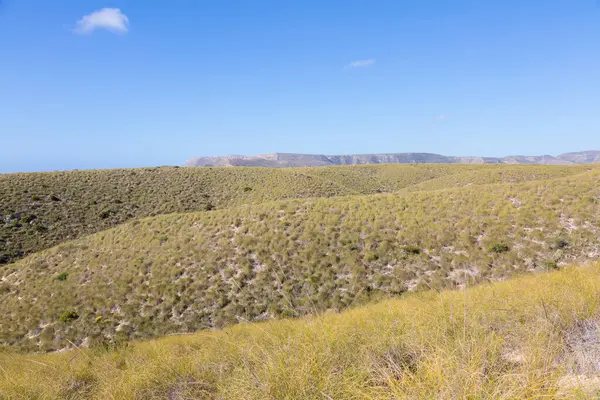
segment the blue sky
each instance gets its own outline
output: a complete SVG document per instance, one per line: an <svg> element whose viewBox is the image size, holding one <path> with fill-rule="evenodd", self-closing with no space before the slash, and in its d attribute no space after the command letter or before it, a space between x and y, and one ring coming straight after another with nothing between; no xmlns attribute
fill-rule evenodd
<svg viewBox="0 0 600 400"><path fill-rule="evenodd" d="M430 152L452 155L550 154L600 148L600 2L593 0L384 1L376 0L254 0L155 1L151 0L2 0L0 7L0 172L183 164L191 156L283 152L340 154L398 152Z"/></svg>

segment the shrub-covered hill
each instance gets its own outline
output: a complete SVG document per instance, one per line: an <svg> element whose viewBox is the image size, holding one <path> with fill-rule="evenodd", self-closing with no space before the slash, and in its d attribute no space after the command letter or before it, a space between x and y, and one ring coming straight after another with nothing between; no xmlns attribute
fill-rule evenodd
<svg viewBox="0 0 600 400"><path fill-rule="evenodd" d="M459 187L466 187L474 185L483 185L493 183L514 183L557 178L563 176L568 176L574 174L564 167L556 169L544 167L529 169L525 166L507 166L493 169L476 169L455 174L449 174L434 178L407 186L400 190L405 191L414 191L435 190ZM598 168L598 166L579 166L576 173L586 172Z"/></svg>
<svg viewBox="0 0 600 400"><path fill-rule="evenodd" d="M387 400L392 399L592 399L600 395L598 356L600 277L598 265L536 275L457 291L437 293L430 291L353 309L339 314L329 313L315 317L255 324L242 324L217 332L206 332L135 343L112 350L82 349L42 355L22 355L0 352L0 399L145 399L242 399L246 400L285 399Z"/></svg>
<svg viewBox="0 0 600 400"><path fill-rule="evenodd" d="M559 179L515 184L499 184L400 194L387 194L326 199L297 199L197 213L166 215L135 221L30 256L18 262L0 267L0 341L21 348L51 350L75 344L143 338L220 326L241 320L258 320L281 316L296 316L326 309L340 309L374 298L421 288L438 288L503 278L516 272L555 269L567 262L597 259L600 255L600 170Z"/></svg>
<svg viewBox="0 0 600 400"><path fill-rule="evenodd" d="M499 182L506 178L516 181L532 180L571 175L586 171L586 167L444 165L384 165L286 169L242 168L179 168L171 167L138 169L15 174L0 175L0 264L16 261L26 255L87 234L98 232L135 218L171 213L196 211L291 198L324 197L391 192L425 181L450 175L463 175L478 171L481 183Z"/></svg>

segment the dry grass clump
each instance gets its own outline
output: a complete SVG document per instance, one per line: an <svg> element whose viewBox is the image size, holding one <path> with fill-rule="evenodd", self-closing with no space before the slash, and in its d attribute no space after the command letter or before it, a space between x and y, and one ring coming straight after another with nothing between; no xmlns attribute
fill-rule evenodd
<svg viewBox="0 0 600 400"><path fill-rule="evenodd" d="M162 214L220 209L231 206L294 198L323 197L390 192L433 179L455 176L449 182L470 180L471 173L479 178L476 183L512 182L557 177L580 173L589 167L507 166L471 165L366 165L357 166L281 169L255 168L181 168L173 167L44 173L0 174L0 264L13 262L28 254L92 233L112 227L132 219Z"/></svg>
<svg viewBox="0 0 600 400"><path fill-rule="evenodd" d="M79 349L47 355L24 355L0 353L0 399L164 399L482 399L592 398L599 390L597 370L573 370L572 366L591 357L597 357L598 337L590 338L591 321L599 319L600 279L598 265L522 277L500 283L482 285L464 290L439 292L429 291L350 310L342 313L328 313L301 319L237 325L218 332L205 332L134 343L111 349ZM585 340L576 339L583 331Z"/></svg>
<svg viewBox="0 0 600 400"><path fill-rule="evenodd" d="M439 289L502 279L519 272L552 270L571 262L583 262L600 258L600 208L599 169L555 180L507 184L480 185L434 191L271 202L198 213L166 215L136 221L35 254L16 263L0 267L0 343L20 349L49 351L75 345L109 345L125 341L228 325L243 320L253 321L309 314L331 309L339 310L391 295L430 288ZM63 317L72 311L77 318Z"/></svg>

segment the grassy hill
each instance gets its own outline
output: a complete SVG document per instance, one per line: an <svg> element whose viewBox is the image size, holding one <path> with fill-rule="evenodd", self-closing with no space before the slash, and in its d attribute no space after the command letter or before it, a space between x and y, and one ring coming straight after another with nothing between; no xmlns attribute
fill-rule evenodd
<svg viewBox="0 0 600 400"><path fill-rule="evenodd" d="M324 197L391 192L431 180L436 189L454 181L469 184L471 174L478 176L475 183L514 182L565 176L584 172L588 167L511 166L470 165L384 165L380 166L362 166L284 169L244 168L179 168L171 167L119 170L57 172L53 173L0 174L0 265L15 261L24 256L82 236L116 226L131 219L162 214L199 211L292 198Z"/></svg>
<svg viewBox="0 0 600 400"><path fill-rule="evenodd" d="M315 199L299 199L239 206L207 212L165 215L138 220L31 255L19 262L0 267L0 342L26 350L51 350L76 345L122 341L221 326L240 321L302 315L329 309L341 309L379 298L419 289L451 287L500 279L519 272L552 270L566 263L593 260L600 258L600 169L565 177L531 182L465 186L442 190Z"/></svg>
<svg viewBox="0 0 600 400"><path fill-rule="evenodd" d="M598 369L600 326L599 312L600 286L599 266L592 266L524 277L500 283L486 284L466 290L437 293L430 291L340 313L331 313L303 319L238 325L220 332L206 332L135 343L112 350L84 349L44 355L20 355L0 352L0 398L7 399L280 399L543 399L589 399L599 395Z"/></svg>

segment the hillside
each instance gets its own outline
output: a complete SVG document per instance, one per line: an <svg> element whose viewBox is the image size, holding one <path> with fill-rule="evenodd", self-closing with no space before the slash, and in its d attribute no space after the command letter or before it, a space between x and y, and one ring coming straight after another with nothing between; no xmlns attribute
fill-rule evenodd
<svg viewBox="0 0 600 400"><path fill-rule="evenodd" d="M395 190L411 183L461 171L426 167L408 171L404 168L390 170L384 166L376 169L368 168L352 171L353 179L344 179L342 185L336 182L336 173L322 172L329 180L319 179L320 172L312 173L312 169L274 170L245 168L233 170L222 168L196 169L168 167L121 170L77 171L45 173L8 174L0 176L0 264L16 260L23 256L87 234L94 233L117 225L133 218L180 212L201 211L249 203L257 203L289 198L326 197L373 192L377 190Z"/></svg>
<svg viewBox="0 0 600 400"><path fill-rule="evenodd" d="M180 168L170 167L121 170L75 171L48 173L0 174L0 264L16 261L24 256L82 236L113 227L132 219L162 214L199 211L292 198L325 197L393 192L421 182L452 175L459 176L480 170L478 183L543 179L579 173L588 169L583 167L508 166L432 165L382 165L315 168L281 169L247 168Z"/></svg>
<svg viewBox="0 0 600 400"><path fill-rule="evenodd" d="M451 287L500 279L518 272L553 270L567 263L594 260L600 258L600 170L596 169L567 177L529 182L463 186L452 189L315 199L299 199L241 206L207 212L158 216L132 222L37 253L18 262L0 267L0 341L8 345L31 350L52 350L70 345L120 341L222 326L242 320L258 320L284 316L298 316L326 309L340 309L382 297L419 289Z"/></svg>
<svg viewBox="0 0 600 400"><path fill-rule="evenodd" d="M322 155L287 153L275 153L252 156L232 155L228 156L196 157L192 158L186 162L185 166L244 166L280 168L285 167L327 166L338 165L379 164L435 164L439 163L446 164L532 164L565 165L600 163L600 151L583 151L585 152L567 153L555 157L550 155L536 156L523 156L519 155L503 157L466 157L446 156L429 153L399 153L377 154L333 155Z"/></svg>
<svg viewBox="0 0 600 400"><path fill-rule="evenodd" d="M297 320L238 325L219 332L205 332L136 343L110 350L79 350L43 355L20 355L0 352L0 398L7 399L280 399L333 399L340 400L367 399L589 399L599 395L598 369L600 328L598 302L600 295L600 267L594 266L519 278L502 283L488 284L462 291L436 293L431 291L354 309L338 314L333 313Z"/></svg>

